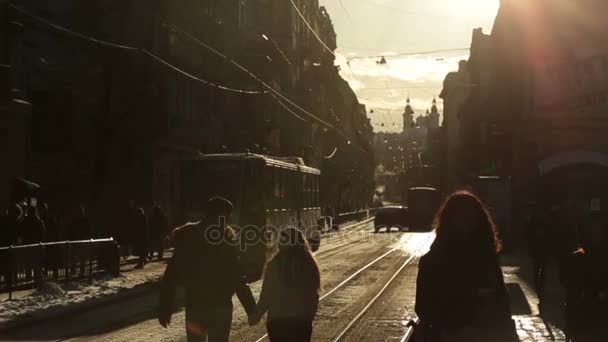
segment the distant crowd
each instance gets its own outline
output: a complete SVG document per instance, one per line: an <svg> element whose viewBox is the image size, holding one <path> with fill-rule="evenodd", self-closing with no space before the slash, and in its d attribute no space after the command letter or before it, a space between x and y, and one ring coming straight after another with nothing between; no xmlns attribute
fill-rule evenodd
<svg viewBox="0 0 608 342"><path fill-rule="evenodd" d="M46 203L40 203L33 205L22 203L12 203L6 210L0 218L0 247L15 246L53 242L86 240L112 237L120 244L122 257L134 255L139 257L138 267L143 267L148 260L154 257L155 252L159 259L163 259L163 251L167 244L170 227L167 217L160 206L153 207L147 217L142 208L137 207L131 202L125 209L118 222L105 232L101 232L94 229L83 205L78 206L71 215L62 216L51 206Z"/></svg>

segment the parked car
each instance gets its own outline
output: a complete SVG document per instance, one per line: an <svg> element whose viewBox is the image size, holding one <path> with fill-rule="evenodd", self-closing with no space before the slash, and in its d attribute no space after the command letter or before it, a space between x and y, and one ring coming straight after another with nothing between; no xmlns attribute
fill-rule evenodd
<svg viewBox="0 0 608 342"><path fill-rule="evenodd" d="M409 220L408 208L400 206L391 206L389 207L382 207L377 209L374 221L374 228L375 232L379 232L381 229L385 228L387 232L390 232L391 228L397 228L402 231L408 230L410 225Z"/></svg>

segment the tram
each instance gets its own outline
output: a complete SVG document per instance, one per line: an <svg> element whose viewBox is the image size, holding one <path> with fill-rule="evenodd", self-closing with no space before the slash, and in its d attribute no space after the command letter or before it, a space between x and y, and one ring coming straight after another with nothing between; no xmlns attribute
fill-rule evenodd
<svg viewBox="0 0 608 342"><path fill-rule="evenodd" d="M270 249L274 248L273 242L277 232L286 227L297 226L303 230L314 250L319 248L319 230L317 223L321 215L319 191L321 173L318 169L307 167L300 158L280 158L249 154L202 154L194 158L183 161L181 169L181 196L180 204L183 217L190 220L201 219L206 201L213 196L221 196L230 200L235 207L229 223L237 232L241 254L241 260L249 281L254 281L260 278Z"/></svg>

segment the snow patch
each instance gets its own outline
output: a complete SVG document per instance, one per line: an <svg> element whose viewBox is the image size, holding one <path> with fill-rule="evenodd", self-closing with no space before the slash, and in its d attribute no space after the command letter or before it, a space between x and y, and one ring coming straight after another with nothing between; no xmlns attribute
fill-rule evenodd
<svg viewBox="0 0 608 342"><path fill-rule="evenodd" d="M61 284L51 283L45 283L28 295L9 301L0 302L0 326L34 318L42 316L47 317L60 314L72 308L94 302L101 298L107 298L120 295L141 285L159 281L165 269L165 264L156 264L141 270L126 272L117 277L106 275L101 276L91 281L86 280Z"/></svg>

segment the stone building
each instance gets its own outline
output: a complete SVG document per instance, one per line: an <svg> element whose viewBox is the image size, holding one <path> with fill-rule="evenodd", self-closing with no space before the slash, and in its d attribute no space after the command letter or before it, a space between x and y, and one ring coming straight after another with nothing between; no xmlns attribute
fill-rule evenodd
<svg viewBox="0 0 608 342"><path fill-rule="evenodd" d="M0 208L6 208L11 198L11 185L14 178L25 175L28 155L30 133L28 129L31 121L31 106L25 99L22 89L22 83L15 83L21 67L12 46L18 46L22 38L23 27L20 23L10 20L8 1L0 0L0 153L3 159L0 171Z"/></svg>
<svg viewBox="0 0 608 342"><path fill-rule="evenodd" d="M15 97L32 103L31 129L13 130L16 139L26 141L14 147L16 169L1 178L3 182L14 174L24 175L48 188L48 199L68 207L84 201L91 209L90 213L102 222L130 199L145 207L158 202L170 212L180 196L180 160L195 153L248 152L304 158L307 164L322 168L327 175L343 178L337 163L333 173L325 158L338 146L338 157L351 161L373 160L371 145L371 126L348 84L342 80L335 65L336 36L329 14L314 0L295 0L299 10L327 46L321 45L289 1L195 0L132 0L59 1L25 0L16 2L18 9L7 10L2 1L3 22L19 22L22 32L9 49L0 49L18 63L9 82L14 94L0 93L0 98ZM368 171L364 163L354 163L351 174L373 176L373 164ZM277 95L269 95L261 80L298 105L294 106ZM2 65L1 84L5 85L6 68ZM234 65L233 61L246 68L255 78ZM3 26L0 33L7 34Z"/></svg>
<svg viewBox="0 0 608 342"><path fill-rule="evenodd" d="M601 174L605 173L608 159L608 141L604 136L608 126L606 111L608 107L608 50L605 44L606 21L601 17L608 7L605 1L589 0L573 3L565 0L547 1L503 0L501 4L491 35L484 35L478 30L474 32L470 59L467 64L470 81L470 94L458 112L461 127L459 131L461 144L468 154L461 159L464 175L492 174L512 179L514 224L519 225L531 206L558 207L586 216L605 210L600 203L608 201L608 184ZM445 92L449 99L452 87L446 83ZM458 103L447 100L446 108ZM451 128L448 121L448 137Z"/></svg>

